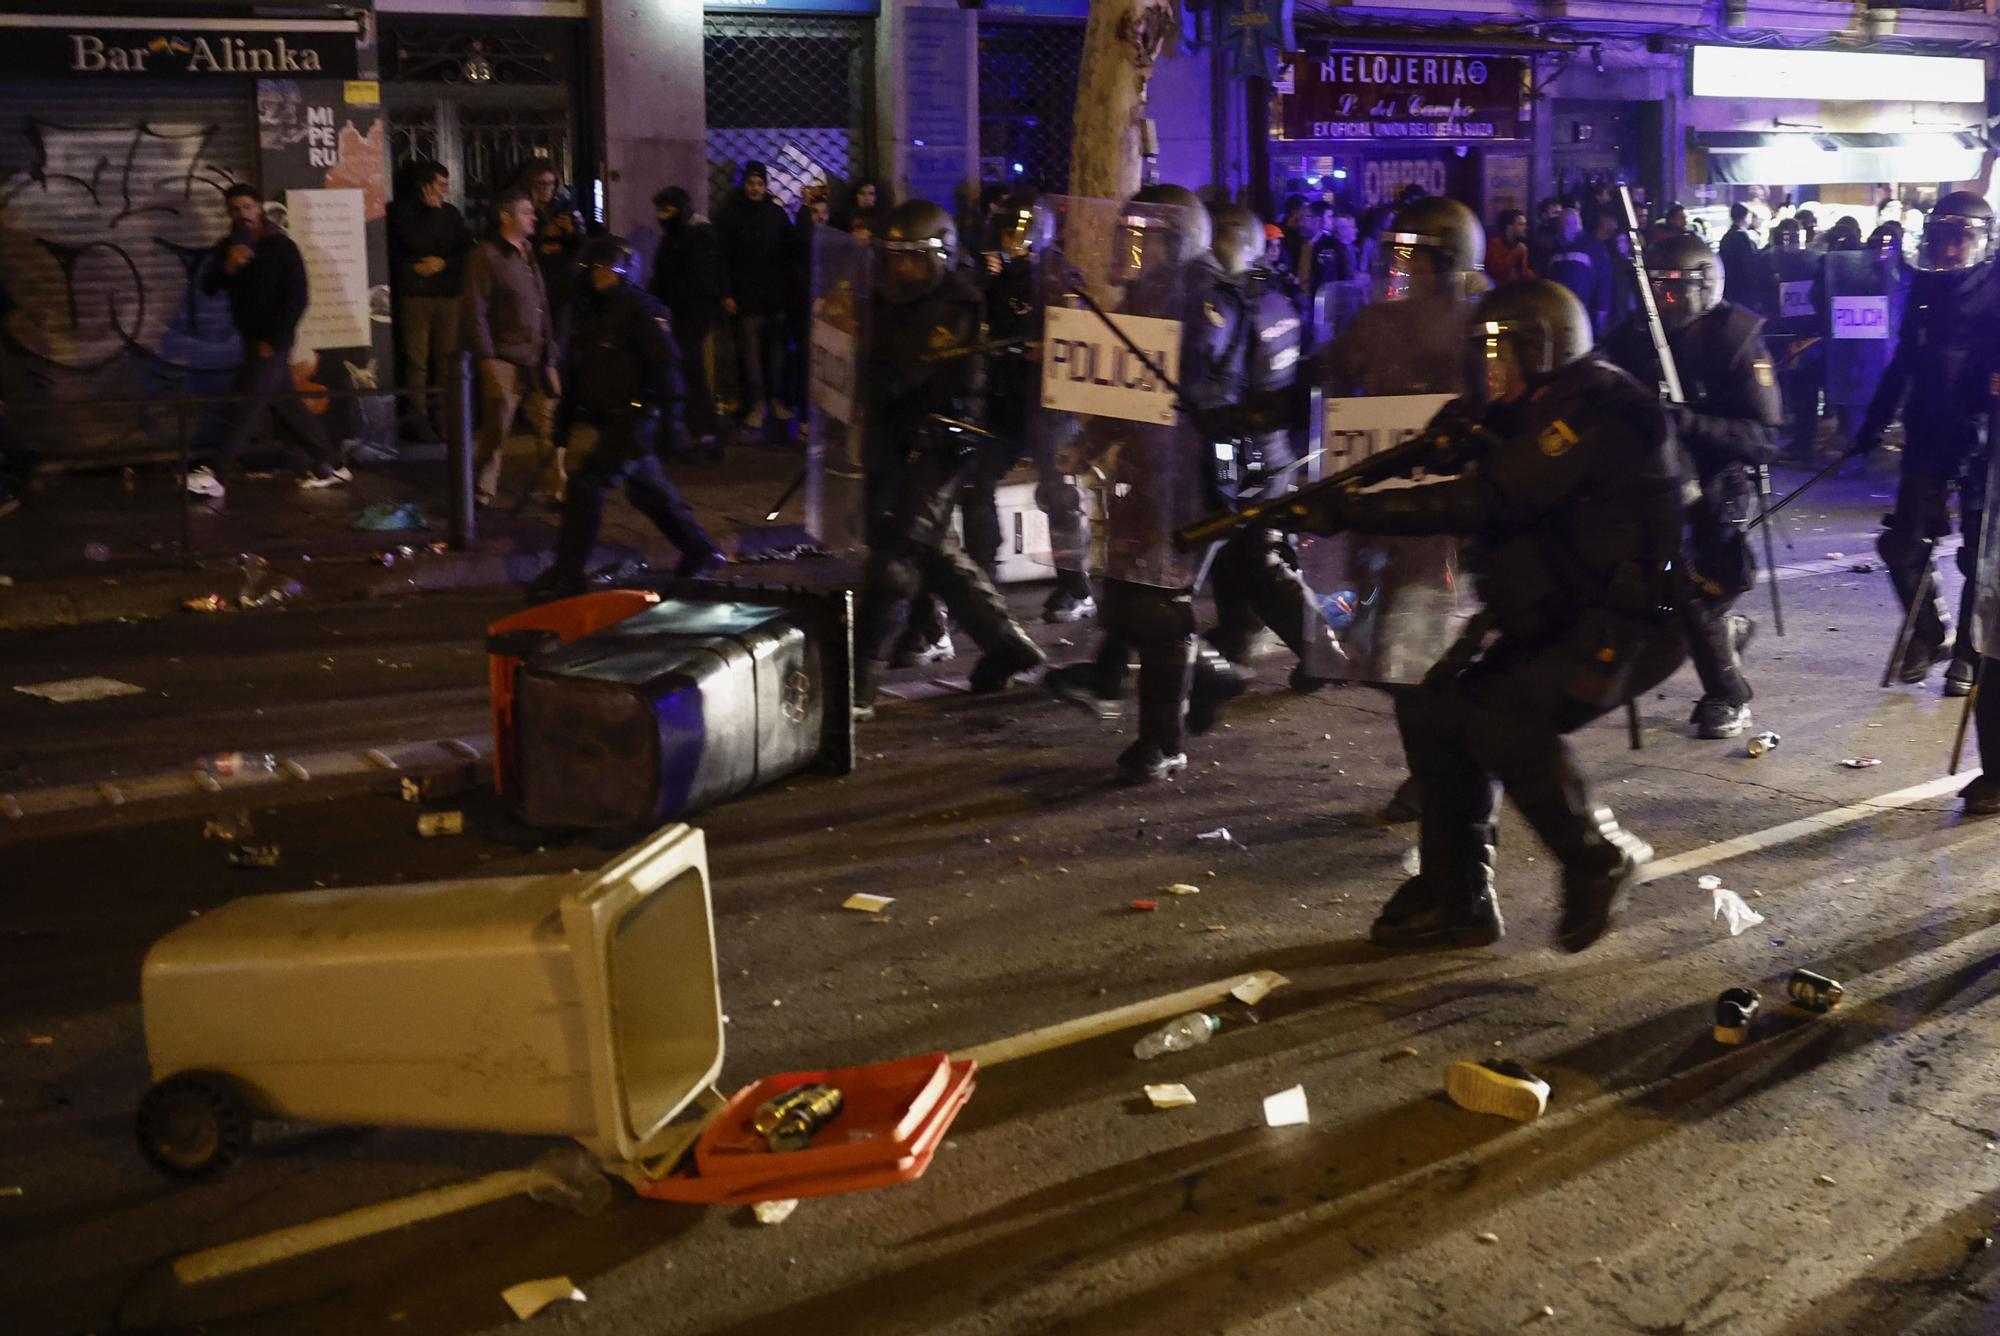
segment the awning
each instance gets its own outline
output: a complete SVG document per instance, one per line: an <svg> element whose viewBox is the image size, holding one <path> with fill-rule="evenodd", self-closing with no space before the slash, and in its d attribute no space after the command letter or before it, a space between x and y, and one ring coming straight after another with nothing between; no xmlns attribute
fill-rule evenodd
<svg viewBox="0 0 2000 1336"><path fill-rule="evenodd" d="M1984 138L1970 130L1897 133L1737 132L1696 132L1695 145L1706 151L1709 165L1708 180L1714 183L1814 185L1846 183L1963 181L1979 177L1985 153Z"/></svg>

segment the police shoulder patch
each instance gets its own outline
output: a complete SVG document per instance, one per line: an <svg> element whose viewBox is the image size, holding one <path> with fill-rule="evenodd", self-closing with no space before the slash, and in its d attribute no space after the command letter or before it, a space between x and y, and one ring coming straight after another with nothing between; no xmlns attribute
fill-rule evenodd
<svg viewBox="0 0 2000 1336"><path fill-rule="evenodd" d="M1546 457L1557 458L1567 453L1579 440L1578 434L1565 422L1559 419L1543 430L1538 439L1538 448Z"/></svg>
<svg viewBox="0 0 2000 1336"><path fill-rule="evenodd" d="M1753 363L1753 373L1757 384L1762 387L1768 388L1775 386L1775 375L1772 363L1768 359L1758 358Z"/></svg>

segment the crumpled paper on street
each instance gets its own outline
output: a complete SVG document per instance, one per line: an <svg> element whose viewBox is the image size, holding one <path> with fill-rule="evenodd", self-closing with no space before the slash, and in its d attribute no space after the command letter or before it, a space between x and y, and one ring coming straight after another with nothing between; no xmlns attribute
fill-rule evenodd
<svg viewBox="0 0 2000 1336"><path fill-rule="evenodd" d="M1738 936L1748 929L1766 922L1765 917L1753 909L1735 892L1723 886L1719 877L1708 875L1699 878L1698 885L1711 893L1713 907L1712 918L1724 919L1732 936Z"/></svg>

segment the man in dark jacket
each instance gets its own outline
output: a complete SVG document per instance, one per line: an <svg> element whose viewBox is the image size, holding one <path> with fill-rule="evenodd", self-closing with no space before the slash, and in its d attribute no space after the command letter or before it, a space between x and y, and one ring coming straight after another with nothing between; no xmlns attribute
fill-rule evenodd
<svg viewBox="0 0 2000 1336"><path fill-rule="evenodd" d="M552 321L559 343L567 332L567 314L576 292L578 277L578 257L585 240L585 227L571 197L561 190L558 174L549 159L532 159L522 170L516 185L530 196L535 212L533 235L537 260L541 268L550 303Z"/></svg>
<svg viewBox="0 0 2000 1336"><path fill-rule="evenodd" d="M686 398L686 420L688 431L712 447L717 427L714 401L707 370L707 343L719 313L722 290L721 263L714 226L693 210L688 190L669 185L652 199L662 231L647 289L668 309L681 362Z"/></svg>
<svg viewBox="0 0 2000 1336"><path fill-rule="evenodd" d="M732 322L744 426L754 433L762 428L767 405L781 421L793 416L782 402L786 286L783 256L790 220L784 208L770 196L764 164L753 161L746 164L740 185L716 223L724 274L723 310Z"/></svg>
<svg viewBox="0 0 2000 1336"><path fill-rule="evenodd" d="M1726 278L1723 300L1765 316L1770 314L1768 264L1750 229L1750 209L1739 201L1730 208L1731 227L1716 247Z"/></svg>
<svg viewBox="0 0 2000 1336"><path fill-rule="evenodd" d="M1703 691L1690 719L1699 738L1720 739L1738 736L1750 725L1752 690L1744 675L1741 655L1755 630L1750 618L1730 612L1737 599L1755 585L1755 564L1747 534L1757 470L1774 459L1782 405L1776 377L1757 314L1720 298L1726 282L1721 263L1701 239L1687 234L1654 243L1646 252L1649 275L1686 401L1667 409L1700 485L1700 496L1690 510L1687 571L1691 587L1683 609L1690 651ZM1635 317L1613 330L1604 343L1607 356L1644 384L1657 387L1663 377L1645 320Z"/></svg>
<svg viewBox="0 0 2000 1336"><path fill-rule="evenodd" d="M535 214L531 200L523 191L510 190L494 203L498 235L478 245L467 265L462 306L462 338L477 362L480 383L481 422L475 483L480 504L491 504L497 497L502 474L504 447L517 411L524 407L537 436L538 454L545 467L544 486L552 499L562 499L566 476L562 449L554 440L555 407L560 391L559 357L544 280L531 248Z"/></svg>
<svg viewBox="0 0 2000 1336"><path fill-rule="evenodd" d="M554 564L533 586L537 594L556 596L580 595L586 587L586 564L601 523L605 490L624 481L628 498L680 551L676 577L693 578L723 558L663 471L655 444L662 434L672 437L682 434L680 361L666 307L630 281L638 265L632 249L619 237L590 240L582 254L583 283L576 305L571 376L565 401L564 423L581 416L596 426L598 438L589 456L568 480Z"/></svg>
<svg viewBox="0 0 2000 1336"><path fill-rule="evenodd" d="M449 174L441 164L426 161L410 169L406 192L390 206L389 231L398 328L403 348L406 386L426 388L440 378L458 344L458 305L465 261L471 247L471 235L459 210L448 201ZM439 440L435 422L442 405L420 399L410 407L409 420L417 439L433 444Z"/></svg>
<svg viewBox="0 0 2000 1336"><path fill-rule="evenodd" d="M213 466L192 468L185 480L187 491L220 499L225 495L222 478L267 411L297 438L311 460L300 488L316 489L348 482L352 474L342 466L318 419L303 401L292 378L290 356L298 324L309 303L308 277L300 251L284 232L266 219L258 190L239 182L225 190L224 201L233 225L230 234L217 243L202 276L203 292L226 292L232 321L243 343L244 359L232 392L255 397L234 407L231 423L215 452Z"/></svg>

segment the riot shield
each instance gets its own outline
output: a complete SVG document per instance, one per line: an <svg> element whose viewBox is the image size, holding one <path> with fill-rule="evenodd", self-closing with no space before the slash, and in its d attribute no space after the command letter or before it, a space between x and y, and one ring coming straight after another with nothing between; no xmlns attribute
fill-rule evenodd
<svg viewBox="0 0 2000 1336"><path fill-rule="evenodd" d="M1828 330L1825 395L1830 406L1851 409L1865 409L1894 351L1907 293L1909 272L1896 255L1881 257L1869 250L1831 251L1824 258L1824 279L1830 325Z"/></svg>
<svg viewBox="0 0 2000 1336"><path fill-rule="evenodd" d="M1062 471L1075 477L1084 491L1092 539L1091 570L1100 577L1167 588L1188 588L1199 582L1204 556L1176 551L1173 533L1210 510L1203 486L1202 439L1181 410L1174 388L1181 378L1188 268L1207 248L1195 212L1175 206L1127 204L1083 197L1044 197L1056 220L1056 243L1041 253L1038 276L1044 315L1039 411L1030 421Z"/></svg>
<svg viewBox="0 0 2000 1336"><path fill-rule="evenodd" d="M1466 331L1477 284L1462 280L1399 300L1377 300L1360 311L1320 358L1312 423L1319 434L1309 475L1315 479L1340 472L1417 434L1446 402L1466 391ZM1334 676L1353 682L1418 683L1461 633L1478 606L1461 573L1459 540L1448 537L1383 537L1349 533L1301 538L1299 549L1301 571L1347 655ZM1414 485L1397 479L1382 487Z"/></svg>
<svg viewBox="0 0 2000 1336"><path fill-rule="evenodd" d="M873 288L874 254L870 244L832 227L812 228L814 248L808 354L808 413L805 483L807 531L815 543L831 551L859 550L865 543L863 458L866 399L859 380L865 360Z"/></svg>
<svg viewBox="0 0 2000 1336"><path fill-rule="evenodd" d="M1989 385L1985 458L1970 465L1984 475L1984 521L1981 526L1978 556L1973 578L1976 586L1973 613L1973 627L1969 630L1982 657L2000 657L2000 527L1992 508L1993 498L2000 497L2000 398ZM1982 690L2000 691L2000 684L1982 681L1978 684ZM1961 504L1968 510L1970 498L1961 494ZM1973 477L1965 479L1965 490L1969 491Z"/></svg>
<svg viewBox="0 0 2000 1336"><path fill-rule="evenodd" d="M1326 347L1350 326L1358 315L1372 301L1374 284L1371 278L1357 277L1349 280L1334 280L1321 283L1312 294L1313 347Z"/></svg>

